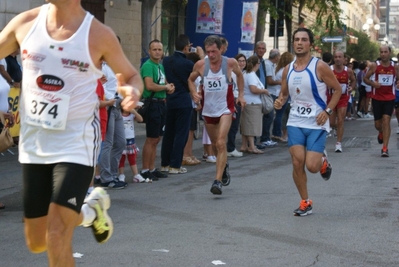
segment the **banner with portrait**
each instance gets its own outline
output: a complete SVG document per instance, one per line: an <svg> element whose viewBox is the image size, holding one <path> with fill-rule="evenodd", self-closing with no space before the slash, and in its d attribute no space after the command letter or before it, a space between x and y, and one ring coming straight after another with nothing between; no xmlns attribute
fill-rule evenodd
<svg viewBox="0 0 399 267"><path fill-rule="evenodd" d="M198 3L197 13L196 30L197 33L222 34L222 30L223 10L224 0L199 0Z"/></svg>
<svg viewBox="0 0 399 267"><path fill-rule="evenodd" d="M258 4L257 2L244 2L243 5L243 9L241 21L241 42L246 43L254 43L255 41L256 27L257 20Z"/></svg>

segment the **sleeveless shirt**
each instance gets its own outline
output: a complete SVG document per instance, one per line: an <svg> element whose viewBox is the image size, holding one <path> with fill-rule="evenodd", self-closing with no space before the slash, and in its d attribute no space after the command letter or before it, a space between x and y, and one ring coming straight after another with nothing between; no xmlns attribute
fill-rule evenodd
<svg viewBox="0 0 399 267"><path fill-rule="evenodd" d="M213 73L210 69L210 65L209 58L205 58L204 74L203 83L203 106L202 115L210 117L219 117L225 114L230 114L234 113L234 101L233 86L232 82L228 81L227 74L228 65L227 61L227 57L223 56L220 70L216 73Z"/></svg>
<svg viewBox="0 0 399 267"><path fill-rule="evenodd" d="M394 62L391 61L389 66L387 67L382 66L380 61L376 61L376 65L377 65L376 69L374 73L374 81L378 82L382 86L379 88L372 88L372 94L371 98L380 101L390 101L395 99L396 77L396 73L394 65Z"/></svg>
<svg viewBox="0 0 399 267"><path fill-rule="evenodd" d="M97 79L101 78L102 72L95 67L89 52L89 32L93 16L87 13L82 23L75 33L68 39L60 41L55 40L50 37L47 31L46 23L49 5L44 4L32 27L21 44L21 54L24 72L23 83L23 92L21 96L21 124L19 154L20 163L49 164L61 162L75 163L88 166L95 166L97 162L97 155L101 139L100 128L100 121L98 113L99 101L96 92Z"/></svg>
<svg viewBox="0 0 399 267"><path fill-rule="evenodd" d="M289 126L312 129L320 129L328 131L330 130L329 121L328 119L324 125L318 125L316 121L316 117L319 113L324 111L327 106L326 102L327 98L327 88L326 84L318 79L316 70L318 59L313 57L312 57L305 69L301 71L296 71L294 68L294 62L290 62L287 78L289 93L291 100L291 105L289 117L287 124Z"/></svg>
<svg viewBox="0 0 399 267"><path fill-rule="evenodd" d="M342 95L349 95L347 89L348 89L349 79L348 69L345 65L343 71L339 72L338 72L335 70L333 65L330 66L336 78L341 86L342 91ZM333 92L333 89L330 89L329 92L332 96Z"/></svg>

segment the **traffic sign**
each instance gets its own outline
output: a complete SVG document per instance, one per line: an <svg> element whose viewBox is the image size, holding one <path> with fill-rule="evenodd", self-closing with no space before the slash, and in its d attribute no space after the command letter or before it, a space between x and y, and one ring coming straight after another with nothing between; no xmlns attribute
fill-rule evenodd
<svg viewBox="0 0 399 267"><path fill-rule="evenodd" d="M341 43L343 41L343 37L341 36L327 36L322 38L322 42L328 42L337 43Z"/></svg>

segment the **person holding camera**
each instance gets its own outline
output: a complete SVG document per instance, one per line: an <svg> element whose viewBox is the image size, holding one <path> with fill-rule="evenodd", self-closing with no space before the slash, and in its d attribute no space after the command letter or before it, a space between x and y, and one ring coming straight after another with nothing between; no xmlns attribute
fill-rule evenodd
<svg viewBox="0 0 399 267"><path fill-rule="evenodd" d="M108 100L115 99L114 106L109 106L107 111L108 115L107 129L106 132L105 139L102 144L99 161L101 181L101 186L110 189L122 189L126 187L127 183L118 179L118 168L120 159L125 146L125 139L123 119L121 112L121 98L117 92L117 79L114 73L107 64L103 61L102 68L106 81L103 85L105 93L105 98Z"/></svg>

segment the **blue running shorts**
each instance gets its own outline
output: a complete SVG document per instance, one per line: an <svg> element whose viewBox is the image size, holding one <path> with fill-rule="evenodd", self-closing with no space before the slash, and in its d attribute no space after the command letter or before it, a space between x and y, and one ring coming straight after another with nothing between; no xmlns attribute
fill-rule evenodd
<svg viewBox="0 0 399 267"><path fill-rule="evenodd" d="M290 147L296 145L304 146L307 151L312 151L322 153L324 152L327 135L327 133L325 130L317 129L302 128L291 126L287 126L288 138L288 146Z"/></svg>

